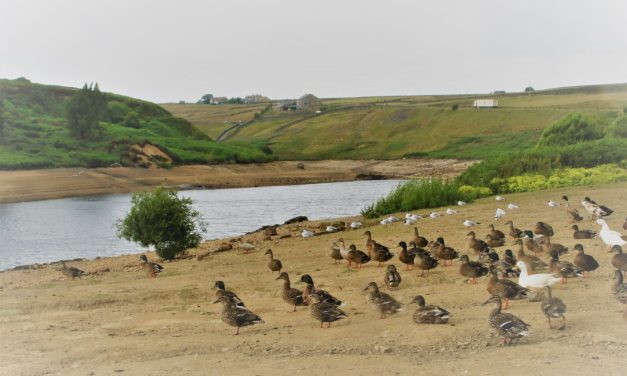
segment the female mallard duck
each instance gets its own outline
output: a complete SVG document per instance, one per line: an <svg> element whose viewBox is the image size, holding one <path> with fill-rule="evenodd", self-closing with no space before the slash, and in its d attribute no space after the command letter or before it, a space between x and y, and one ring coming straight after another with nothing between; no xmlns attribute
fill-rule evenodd
<svg viewBox="0 0 627 376"><path fill-rule="evenodd" d="M599 266L598 262L594 258L593 256L584 253L584 249L581 244L577 244L573 247L577 252L577 253L572 262L584 272L584 277L589 272L596 270Z"/></svg>
<svg viewBox="0 0 627 376"><path fill-rule="evenodd" d="M239 331L240 327L263 323L265 322L260 317L244 307L238 306L228 297L225 295L221 295L217 300L213 302L214 304L218 303L222 303L223 305L221 316L222 321L228 325L238 327L235 335L239 335Z"/></svg>
<svg viewBox="0 0 627 376"><path fill-rule="evenodd" d="M482 241L484 240L476 239L476 235L474 231L470 231L466 236L468 240L468 248L473 251L477 255L479 255L483 253L487 253L489 250L489 246L486 242Z"/></svg>
<svg viewBox="0 0 627 376"><path fill-rule="evenodd" d="M418 231L417 227L414 227L414 241L418 247L423 247L427 246L428 242L428 240L424 237L420 236Z"/></svg>
<svg viewBox="0 0 627 376"><path fill-rule="evenodd" d="M65 263L66 262L62 262L62 266L60 270L62 274L73 279L78 277L80 280L81 276L85 275L85 272L75 267L67 267Z"/></svg>
<svg viewBox="0 0 627 376"><path fill-rule="evenodd" d="M509 304L509 300L518 300L528 298L529 289L525 288L514 282L507 279L499 279L498 277L496 268L492 267L490 270L491 277L488 279L487 290L491 295L495 295L505 300L505 303L502 309L507 309Z"/></svg>
<svg viewBox="0 0 627 376"><path fill-rule="evenodd" d="M612 257L611 262L612 265L617 269L623 272L627 272L627 254L623 254L622 247L618 245L614 245L613 247L612 245L612 252L616 252L616 254Z"/></svg>
<svg viewBox="0 0 627 376"><path fill-rule="evenodd" d="M527 266L524 261L519 260L516 265L521 272L518 280L518 284L526 288L543 288L554 284L561 280L561 278L556 277L551 274L545 273L541 273L529 275L527 270Z"/></svg>
<svg viewBox="0 0 627 376"><path fill-rule="evenodd" d="M501 297L494 295L482 304L494 303L496 307L491 312L489 316L489 322L491 326L502 338L502 345L508 345L515 339L526 336L530 333L528 329L529 325L513 314L501 312L502 306Z"/></svg>
<svg viewBox="0 0 627 376"><path fill-rule="evenodd" d="M397 270L396 269L395 265L388 265L384 280L385 283L389 289L394 289L398 287L400 285L401 281L401 277Z"/></svg>
<svg viewBox="0 0 627 376"><path fill-rule="evenodd" d="M460 274L465 277L470 278L469 284L477 284L476 277L481 277L487 275L489 271L489 268L481 263L472 261L470 261L468 255L462 255L460 258L461 265L459 269Z"/></svg>
<svg viewBox="0 0 627 376"><path fill-rule="evenodd" d="M548 265L541 260L537 257L533 255L529 255L524 252L523 242L522 239L517 239L515 244L519 246L517 257L519 261L523 261L527 266L529 273L532 274L540 272L547 270Z"/></svg>
<svg viewBox="0 0 627 376"><path fill-rule="evenodd" d="M518 277L520 272L516 269L514 269L515 263L511 264L503 260L501 260L497 252L493 248L488 255L490 260L491 267L497 268L495 270L506 278L511 277Z"/></svg>
<svg viewBox="0 0 627 376"><path fill-rule="evenodd" d="M302 294L304 302L308 304L310 303L310 296L313 294L317 294L322 301L339 306L343 306L344 304L342 301L332 296L331 294L324 290L316 289L312 278L309 274L305 274L301 276L300 282L307 284Z"/></svg>
<svg viewBox="0 0 627 376"><path fill-rule="evenodd" d="M490 230L489 234L493 240L505 240L505 235L502 231L498 230L496 230L493 224L490 224L488 227Z"/></svg>
<svg viewBox="0 0 627 376"><path fill-rule="evenodd" d="M491 234L488 234L485 239L485 241L488 245L490 247L500 247L505 245L505 238L495 239L493 238Z"/></svg>
<svg viewBox="0 0 627 376"><path fill-rule="evenodd" d="M575 224L570 227L574 230L573 237L575 239L590 239L595 238L597 234L596 231L584 229L580 230L578 226L578 225Z"/></svg>
<svg viewBox="0 0 627 376"><path fill-rule="evenodd" d="M557 319L562 317L562 324L557 330L561 330L565 329L565 317L566 307L562 300L558 298L552 296L552 292L550 287L546 285L545 290L547 291L547 295L542 301L540 307L542 311L548 319L549 324L549 328L552 329L551 318Z"/></svg>
<svg viewBox="0 0 627 376"><path fill-rule="evenodd" d="M566 203L566 211L567 215L571 221L579 221L583 220L583 217L581 216L576 208L570 206L570 204L566 195L565 195L561 197Z"/></svg>
<svg viewBox="0 0 627 376"><path fill-rule="evenodd" d="M627 284L623 283L624 279L623 278L623 272L619 270L615 270L614 279L617 281L610 287L613 293L617 300L623 304L627 304Z"/></svg>
<svg viewBox="0 0 627 376"><path fill-rule="evenodd" d="M349 267L353 262L355 265L355 269L360 269L362 264L370 262L371 258L365 253L357 249L355 245L351 244L347 253L347 259L349 263Z"/></svg>
<svg viewBox="0 0 627 376"><path fill-rule="evenodd" d="M443 266L452 265L452 260L459 258L459 253L452 248L445 245L443 238L439 237L435 243L433 252L436 257L441 260L445 260ZM447 265L447 261L451 262Z"/></svg>
<svg viewBox="0 0 627 376"><path fill-rule="evenodd" d="M427 306L424 297L420 295L414 297L410 304L417 303L418 307L414 313L413 318L414 322L418 323L433 324L446 324L450 317L450 313L444 309L438 306L432 305Z"/></svg>
<svg viewBox="0 0 627 376"><path fill-rule="evenodd" d="M537 241L536 238L532 238L528 235L530 234L525 233L522 239L524 243L528 250L536 254L541 253L543 252L542 245L543 243L542 243ZM543 236L539 236L538 238L543 240L543 242L547 239Z"/></svg>
<svg viewBox="0 0 627 376"><path fill-rule="evenodd" d="M232 300L235 305L243 307L245 306L244 302L233 292L225 289L225 285L223 281L219 280L215 282L214 286L216 289L216 299L218 299L222 294Z"/></svg>
<svg viewBox="0 0 627 376"><path fill-rule="evenodd" d="M308 304L303 297L303 292L290 286L290 280L288 274L285 272L281 272L279 276L275 280L283 279L283 288L281 292L281 296L284 301L290 305L294 305L293 312L294 312L297 306L305 306Z"/></svg>
<svg viewBox="0 0 627 376"><path fill-rule="evenodd" d="M270 269L272 273L275 271L280 272L282 268L282 264L280 260L276 259L274 259L273 255L273 251L269 248L265 253L265 255L269 256L266 258L268 259L267 264L268 268Z"/></svg>
<svg viewBox="0 0 627 376"><path fill-rule="evenodd" d="M562 283L566 283L567 278L574 278L583 276L582 270L573 264L567 261L560 261L558 253L554 251L550 252L551 259L549 262L549 271L555 274L559 274L562 279Z"/></svg>
<svg viewBox="0 0 627 376"><path fill-rule="evenodd" d="M329 328L332 321L333 322L344 318L348 315L341 310L338 306L325 300L319 293L314 293L309 296L310 299L309 310L311 316L318 321L320 321L320 327L323 328L324 321L328 323L327 329Z"/></svg>
<svg viewBox="0 0 627 376"><path fill-rule="evenodd" d="M402 263L406 265L406 270L410 270L409 266L411 265L413 270L414 262L416 255L417 254L413 253L409 253L407 249L407 244L403 241L402 241L398 243L402 250L399 254L399 259Z"/></svg>
<svg viewBox="0 0 627 376"><path fill-rule="evenodd" d="M425 251L423 252L417 252L414 260L414 264L417 268L421 270L421 276L425 276L424 274L425 270L427 272L426 276L428 276L430 270L435 268L438 264L438 260L432 257L430 253Z"/></svg>
<svg viewBox="0 0 627 376"><path fill-rule="evenodd" d="M331 243L329 256L334 260L334 264L339 264L337 263L343 260L343 258L341 254L339 245L336 242L332 241Z"/></svg>
<svg viewBox="0 0 627 376"><path fill-rule="evenodd" d="M394 254L390 252L388 248L378 243L372 239L371 231L367 231L363 234L367 236L367 244L368 254L372 260L377 261L379 267L383 263L393 258Z"/></svg>
<svg viewBox="0 0 627 376"><path fill-rule="evenodd" d="M566 247L561 244L556 243L552 243L550 238L546 238L544 243L542 243L541 247L543 251L544 252L548 254L555 252L559 255L562 255L568 252L568 247Z"/></svg>
<svg viewBox="0 0 627 376"><path fill-rule="evenodd" d="M155 278L157 273L161 273L164 268L160 265L156 263L148 261L146 256L141 254L140 259L143 264L143 268L145 269L150 277Z"/></svg>
<svg viewBox="0 0 627 376"><path fill-rule="evenodd" d="M533 233L537 235L542 235L546 237L550 237L554 235L554 231L552 227L548 224L543 222L537 222L534 228Z"/></svg>
<svg viewBox="0 0 627 376"><path fill-rule="evenodd" d="M510 220L505 224L509 226L508 229L508 235L514 239L517 239L523 236L523 231L515 227L514 226L513 222Z"/></svg>
<svg viewBox="0 0 627 376"><path fill-rule="evenodd" d="M378 285L374 282L370 282L364 291L369 291L366 297L366 302L375 310L381 314L381 318L385 318L387 315L391 315L402 311L402 304L395 299L391 296L385 293L379 291Z"/></svg>
<svg viewBox="0 0 627 376"><path fill-rule="evenodd" d="M517 260L513 253L511 249L506 249L505 252L503 259L503 261L512 266L512 267L516 265Z"/></svg>

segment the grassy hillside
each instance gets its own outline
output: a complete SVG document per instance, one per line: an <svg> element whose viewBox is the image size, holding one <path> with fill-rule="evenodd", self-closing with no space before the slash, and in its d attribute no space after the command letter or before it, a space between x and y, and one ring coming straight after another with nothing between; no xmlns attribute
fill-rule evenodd
<svg viewBox="0 0 627 376"><path fill-rule="evenodd" d="M215 143L204 133L199 130L188 121L174 116L158 105L127 97L106 93L107 110L101 122L101 132L94 140L83 141L73 138L68 131L65 115L68 101L77 90L73 88L34 84L25 79L0 80L0 97L5 127L0 136L0 169L15 169L61 167L73 166L94 167L108 166L117 163L127 166L134 163L129 153L129 145L150 143L157 146L171 157L175 164L226 162L234 161L241 162L266 161L274 158L259 148L240 145L236 143L224 144ZM126 119L130 113L136 120L131 127Z"/></svg>
<svg viewBox="0 0 627 376"><path fill-rule="evenodd" d="M337 98L323 100L323 112L318 115L308 112L279 113L270 111L254 119L254 113L245 119L247 123L230 131L222 141L227 144L242 142L266 142L278 158L285 159L322 159L377 158L388 159L426 155L437 157L486 158L514 150L523 150L536 144L544 128L573 112L588 114L621 111L627 104L627 84L616 84L552 89L534 92L530 95L523 93L504 94L490 96L478 95ZM232 125L232 117L247 108L242 106L168 105L168 110L197 124L203 123L202 130L214 137ZM499 100L500 107L496 109L472 109L472 101L478 98L493 98ZM192 107L194 116L189 115Z"/></svg>

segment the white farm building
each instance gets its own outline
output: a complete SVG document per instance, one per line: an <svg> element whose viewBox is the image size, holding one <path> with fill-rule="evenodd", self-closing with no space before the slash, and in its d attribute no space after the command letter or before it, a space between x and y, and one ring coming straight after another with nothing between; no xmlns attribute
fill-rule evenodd
<svg viewBox="0 0 627 376"><path fill-rule="evenodd" d="M473 107L478 108L494 108L498 107L498 100L492 99L482 99L480 100L475 100L473 103Z"/></svg>

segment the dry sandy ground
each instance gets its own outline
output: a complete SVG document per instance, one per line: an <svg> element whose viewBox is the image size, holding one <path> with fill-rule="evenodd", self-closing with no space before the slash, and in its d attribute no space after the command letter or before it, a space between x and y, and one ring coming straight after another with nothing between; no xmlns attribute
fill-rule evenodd
<svg viewBox="0 0 627 376"><path fill-rule="evenodd" d="M304 162L305 169L297 169L297 161L276 162L261 164L236 164L183 166L170 169L110 168L85 169L73 168L18 171L0 171L0 202L17 202L99 194L132 192L151 189L157 185L178 186L187 185L211 188L225 188L299 184L356 180L360 174L373 175L381 175L387 178L400 178L432 176L450 176L459 174L474 162L453 160L408 159L406 160L382 161L371 160L367 161L318 161Z"/></svg>
<svg viewBox="0 0 627 376"><path fill-rule="evenodd" d="M41 269L0 272L0 375L198 375L379 374L470 375L624 375L626 367L627 322L622 319L623 306L610 295L611 273L610 256L600 239L582 241L588 253L599 259L601 267L588 278L557 285L553 294L563 299L568 307L566 331L550 330L537 302L512 301L509 311L531 324L531 336L508 347L498 347L498 338L490 334L487 318L492 307L481 305L488 297L485 277L473 286L458 274L458 266L435 268L427 278L420 277L418 271L404 272L401 288L390 293L406 304L417 294L425 295L428 303L439 304L453 313L449 325L419 325L412 322L413 306L407 305L405 311L383 320L365 304L362 289L371 281L381 282L385 269L366 264L359 272L333 263L328 255L330 241L341 236L365 249L363 230L307 238L262 240L261 234L243 237L259 247L246 255L240 250L212 254L201 261L194 258L162 263L166 270L155 279L146 278L136 255L69 263L91 273L106 267L111 271L74 280L64 280L56 265L44 265ZM496 207L515 201L522 209L510 212L505 216L521 228L530 228L538 219L551 223L557 232L553 241L572 247L575 243L563 208L549 209L545 203L566 193L576 202L586 194L618 211L607 220L612 228L619 228L627 211L624 200L627 183L590 188L578 188L508 196L503 204L489 197L461 209L462 213L417 223L421 232L431 239L441 234L457 250L466 250L465 229L461 218L472 218L484 222L474 230L484 237ZM267 269L263 252L271 247L294 281L304 272L312 275L318 286L346 301L349 317L321 330L303 306L294 311L279 297L281 282ZM234 336L235 329L220 322L221 305L213 305L213 281L221 279L267 322L242 329L240 336ZM370 227L376 240L390 246L411 238L411 228L400 223L385 227L377 224ZM190 252L198 254L215 249L221 241L214 241ZM300 232L299 224L280 228L279 235ZM579 227L598 229L598 225L586 219ZM572 253L562 258L572 260Z"/></svg>

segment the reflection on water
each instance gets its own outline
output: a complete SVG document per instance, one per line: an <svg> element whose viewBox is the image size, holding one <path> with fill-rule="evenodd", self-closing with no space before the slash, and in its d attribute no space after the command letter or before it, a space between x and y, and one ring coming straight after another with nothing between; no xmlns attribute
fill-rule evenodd
<svg viewBox="0 0 627 376"><path fill-rule="evenodd" d="M67 259L118 255L142 250L139 246L117 238L114 223L130 209L130 194L75 198L0 205L0 270L20 265ZM365 181L269 187L184 191L180 193L193 199L195 209L199 211L208 225L205 239L213 239L237 235L254 230L264 225L279 223L297 215L305 215L312 219L331 218L358 214L361 208L384 195L399 184L399 180Z"/></svg>

